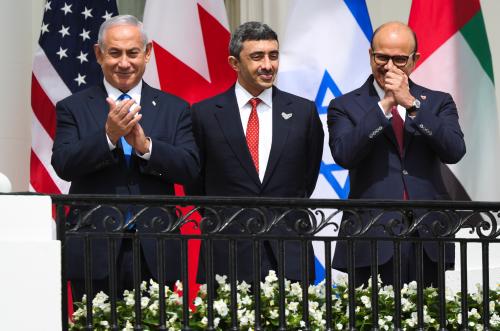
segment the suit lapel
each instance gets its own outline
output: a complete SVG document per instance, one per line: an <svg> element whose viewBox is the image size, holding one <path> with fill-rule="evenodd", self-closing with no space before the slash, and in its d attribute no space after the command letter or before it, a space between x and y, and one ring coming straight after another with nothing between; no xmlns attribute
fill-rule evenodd
<svg viewBox="0 0 500 331"><path fill-rule="evenodd" d="M273 98L272 115L273 119L272 126L272 143L268 162L262 185L265 186L272 176L272 174L280 158L286 144L290 130L290 129L294 122L293 113L293 105L291 100L277 88L273 86ZM282 113L292 116L287 119L283 117Z"/></svg>
<svg viewBox="0 0 500 331"><path fill-rule="evenodd" d="M239 109L234 91L234 86L221 96L220 102L216 104L215 116L223 134L225 137L227 142L234 154L250 177L259 187L261 184L257 171L253 163L246 141L242 125Z"/></svg>
<svg viewBox="0 0 500 331"><path fill-rule="evenodd" d="M106 91L102 82L101 85L94 87L93 93L90 93L88 100L88 105L89 111L94 119L98 128L103 128L107 119L109 108L106 101L107 95Z"/></svg>
<svg viewBox="0 0 500 331"><path fill-rule="evenodd" d="M158 92L152 88L143 81L143 85L141 93L141 103L140 101L141 108L140 112L142 116L140 123L144 131L146 136L150 136L153 128L153 124L155 123L159 108L162 106L159 101Z"/></svg>

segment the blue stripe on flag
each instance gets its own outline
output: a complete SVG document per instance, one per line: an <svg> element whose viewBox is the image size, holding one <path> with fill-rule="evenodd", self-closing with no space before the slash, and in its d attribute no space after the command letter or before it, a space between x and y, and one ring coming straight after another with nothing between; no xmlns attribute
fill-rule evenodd
<svg viewBox="0 0 500 331"><path fill-rule="evenodd" d="M345 3L358 23L360 27L365 35L367 39L371 41L373 30L365 0L344 0Z"/></svg>
<svg viewBox="0 0 500 331"><path fill-rule="evenodd" d="M326 275L324 266L322 264L318 259L319 258L315 257L315 274L316 278L314 282L315 286L316 285L325 279Z"/></svg>

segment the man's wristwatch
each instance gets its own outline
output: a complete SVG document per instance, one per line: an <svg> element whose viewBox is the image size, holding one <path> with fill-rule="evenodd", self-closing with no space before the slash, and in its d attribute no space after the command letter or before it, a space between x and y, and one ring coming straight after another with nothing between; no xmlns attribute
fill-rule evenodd
<svg viewBox="0 0 500 331"><path fill-rule="evenodd" d="M412 103L411 107L407 108L407 111L411 113L419 110L421 105L421 102L416 97Z"/></svg>

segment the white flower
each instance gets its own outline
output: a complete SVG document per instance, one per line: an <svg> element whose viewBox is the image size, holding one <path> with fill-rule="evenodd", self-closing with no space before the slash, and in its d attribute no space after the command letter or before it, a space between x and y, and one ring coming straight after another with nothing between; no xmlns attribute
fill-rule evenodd
<svg viewBox="0 0 500 331"><path fill-rule="evenodd" d="M314 312L319 306L319 303L315 301L309 301L309 310L310 312Z"/></svg>
<svg viewBox="0 0 500 331"><path fill-rule="evenodd" d="M370 309L371 307L371 302L369 297L364 295L361 297L361 301L365 306L366 308Z"/></svg>
<svg viewBox="0 0 500 331"><path fill-rule="evenodd" d="M101 292L98 292L93 300L93 305L101 304L105 302L109 297L103 291L99 291Z"/></svg>
<svg viewBox="0 0 500 331"><path fill-rule="evenodd" d="M415 306L415 304L408 299L406 298L401 298L402 311L405 312L412 311Z"/></svg>
<svg viewBox="0 0 500 331"><path fill-rule="evenodd" d="M134 306L135 304L134 296L133 293L130 294L124 297L125 304L128 306Z"/></svg>
<svg viewBox="0 0 500 331"><path fill-rule="evenodd" d="M213 303L214 308L220 316L224 317L228 315L229 311L227 304L223 301L225 300L218 300Z"/></svg>
<svg viewBox="0 0 500 331"><path fill-rule="evenodd" d="M155 316L158 312L159 306L159 303L156 299L148 308Z"/></svg>
<svg viewBox="0 0 500 331"><path fill-rule="evenodd" d="M167 301L168 303L173 304L181 305L182 303L182 299L177 292L172 292L169 297L168 295Z"/></svg>
<svg viewBox="0 0 500 331"><path fill-rule="evenodd" d="M296 282L291 284L290 293L290 295L295 296L297 296L300 300L302 297L302 289L300 283Z"/></svg>
<svg viewBox="0 0 500 331"><path fill-rule="evenodd" d="M174 288L178 291L182 291L183 289L182 282L178 280L175 282L175 286Z"/></svg>
<svg viewBox="0 0 500 331"><path fill-rule="evenodd" d="M452 289L448 287L446 287L445 290L445 297L447 301L454 301L455 299L455 294L454 294Z"/></svg>
<svg viewBox="0 0 500 331"><path fill-rule="evenodd" d="M155 280L150 279L150 281L149 292L151 296L156 295L157 297L159 290L159 284L154 281Z"/></svg>
<svg viewBox="0 0 500 331"><path fill-rule="evenodd" d="M170 324L175 323L178 319L178 315L174 313L171 313L171 315L172 315L168 321Z"/></svg>
<svg viewBox="0 0 500 331"><path fill-rule="evenodd" d="M269 314L271 319L277 319L279 316L278 310L276 309L274 309L270 311Z"/></svg>
<svg viewBox="0 0 500 331"><path fill-rule="evenodd" d="M273 282L277 282L278 280L277 275L276 277L276 272L274 270L270 270L268 274L265 278L265 282L271 283Z"/></svg>
<svg viewBox="0 0 500 331"><path fill-rule="evenodd" d="M146 291L147 289L147 283L146 281L142 281L140 285L140 290L142 291Z"/></svg>
<svg viewBox="0 0 500 331"><path fill-rule="evenodd" d="M339 323L337 323L336 326L337 330L342 330L343 328L343 324Z"/></svg>
<svg viewBox="0 0 500 331"><path fill-rule="evenodd" d="M411 314L411 318L406 320L405 321L409 327L415 327L417 325L418 321L418 317L417 312L412 312Z"/></svg>
<svg viewBox="0 0 500 331"><path fill-rule="evenodd" d="M203 295L206 294L207 294L207 285L205 284L201 284L203 285L200 285L199 289L199 293Z"/></svg>
<svg viewBox="0 0 500 331"><path fill-rule="evenodd" d="M481 318L481 316L478 312L476 308L472 308L469 312L469 317L473 317L479 319Z"/></svg>
<svg viewBox="0 0 500 331"><path fill-rule="evenodd" d="M290 311L295 312L297 312L299 304L299 302L293 301L289 303L287 307Z"/></svg>
<svg viewBox="0 0 500 331"><path fill-rule="evenodd" d="M127 320L126 323L125 327L121 330L124 331L133 331L134 327L133 326L130 322L130 321Z"/></svg>
<svg viewBox="0 0 500 331"><path fill-rule="evenodd" d="M237 285L237 288L239 292L244 293L248 293L250 291L251 287L252 286L244 281L241 282L241 283Z"/></svg>
<svg viewBox="0 0 500 331"><path fill-rule="evenodd" d="M225 284L226 282L227 277L226 275L222 275L222 276L217 274L215 277L218 284L221 285Z"/></svg>
<svg viewBox="0 0 500 331"><path fill-rule="evenodd" d="M490 323L492 327L500 327L500 316L496 313L495 313L491 316L490 321Z"/></svg>
<svg viewBox="0 0 500 331"><path fill-rule="evenodd" d="M150 301L150 298L148 297L142 297L141 300L141 308L144 309L147 307Z"/></svg>
<svg viewBox="0 0 500 331"><path fill-rule="evenodd" d="M202 305L203 301L201 297L197 296L194 301L194 305L197 306L198 306Z"/></svg>
<svg viewBox="0 0 500 331"><path fill-rule="evenodd" d="M339 274L336 280L336 283L340 286L344 286L345 288L348 284L348 278L347 274Z"/></svg>
<svg viewBox="0 0 500 331"><path fill-rule="evenodd" d="M251 305L252 301L250 297L251 296L244 296L243 299L242 297L240 302L239 300L239 304L243 305L241 306L246 306Z"/></svg>
<svg viewBox="0 0 500 331"><path fill-rule="evenodd" d="M274 287L270 285L266 282L267 283L261 283L261 290L266 298L270 298L274 296Z"/></svg>
<svg viewBox="0 0 500 331"><path fill-rule="evenodd" d="M100 321L99 324L105 327L109 327L109 322L107 321Z"/></svg>

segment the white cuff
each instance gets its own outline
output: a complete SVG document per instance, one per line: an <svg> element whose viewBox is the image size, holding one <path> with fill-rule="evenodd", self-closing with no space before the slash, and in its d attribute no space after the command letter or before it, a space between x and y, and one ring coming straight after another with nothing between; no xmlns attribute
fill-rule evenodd
<svg viewBox="0 0 500 331"><path fill-rule="evenodd" d="M378 103L379 107L381 110L383 114L387 119L391 119L392 117L392 113L386 114L384 109L381 105L381 104L380 100Z"/></svg>
<svg viewBox="0 0 500 331"><path fill-rule="evenodd" d="M152 141L150 137L146 137L147 140L148 138L149 144L149 152L142 154L143 155L139 154L136 150L136 155L145 160L150 160L151 155L152 151Z"/></svg>
<svg viewBox="0 0 500 331"><path fill-rule="evenodd" d="M111 151L115 149L116 147L117 146L113 144L110 139L108 135L107 136L107 132L106 135L108 146L110 150Z"/></svg>

